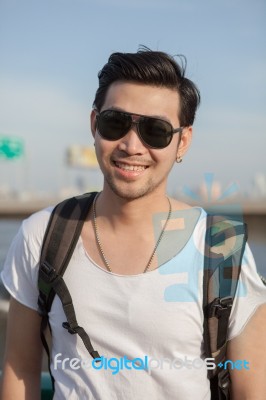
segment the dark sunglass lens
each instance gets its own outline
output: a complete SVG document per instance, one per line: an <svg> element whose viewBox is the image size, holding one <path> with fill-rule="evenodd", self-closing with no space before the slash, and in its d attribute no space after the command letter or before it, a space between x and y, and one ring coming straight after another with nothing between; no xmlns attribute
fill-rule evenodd
<svg viewBox="0 0 266 400"><path fill-rule="evenodd" d="M171 141L172 137L172 128L170 124L166 121L154 118L143 118L140 122L139 129L140 127L140 133L142 138L145 143L151 147L156 148L163 148L169 145Z"/></svg>
<svg viewBox="0 0 266 400"><path fill-rule="evenodd" d="M101 136L108 140L117 140L124 136L131 127L131 117L124 113L117 111L109 110L101 112L97 118L98 129Z"/></svg>

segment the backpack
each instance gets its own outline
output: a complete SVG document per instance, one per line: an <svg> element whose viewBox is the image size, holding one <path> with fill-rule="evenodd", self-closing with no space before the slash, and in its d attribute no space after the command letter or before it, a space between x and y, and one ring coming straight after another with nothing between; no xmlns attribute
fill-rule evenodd
<svg viewBox="0 0 266 400"><path fill-rule="evenodd" d="M238 280L241 268L241 264L247 238L247 225L235 217L208 214L205 244L203 284L204 341L206 358L213 358L216 367L212 370L208 369L208 376L210 380L211 400L230 400L230 380L229 371L221 367L226 359L227 334L230 314L237 287ZM71 334L78 334L93 359L100 358L98 352L94 349L89 337L83 328L78 324L71 296L65 283L63 277L80 235L83 224L97 192L85 194L65 200L57 205L53 210L45 233L41 251L38 281L39 293L38 303L39 313L42 317L41 328L41 338L48 356L49 370L50 366L49 347L47 343L45 332L49 322L48 314L51 308L55 295L59 297L62 303L66 318L63 326ZM53 386L54 381L50 370Z"/></svg>

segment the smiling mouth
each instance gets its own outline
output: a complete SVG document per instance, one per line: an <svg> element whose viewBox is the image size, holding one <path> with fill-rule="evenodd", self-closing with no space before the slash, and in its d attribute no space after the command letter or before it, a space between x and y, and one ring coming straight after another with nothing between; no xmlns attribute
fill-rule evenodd
<svg viewBox="0 0 266 400"><path fill-rule="evenodd" d="M114 165L119 168L126 171L143 171L148 168L148 166L142 165L132 165L126 164L119 162L113 161Z"/></svg>

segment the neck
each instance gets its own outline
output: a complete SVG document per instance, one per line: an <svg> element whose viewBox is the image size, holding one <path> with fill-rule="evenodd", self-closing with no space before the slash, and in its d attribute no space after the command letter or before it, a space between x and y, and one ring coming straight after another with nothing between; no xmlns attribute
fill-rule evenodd
<svg viewBox="0 0 266 400"><path fill-rule="evenodd" d="M146 223L151 221L152 217L155 213L165 212L169 212L169 203L165 193L152 193L136 199L126 199L120 197L110 190L103 190L98 197L97 202L97 215L105 217L114 225L118 222L132 227L132 225L145 225Z"/></svg>

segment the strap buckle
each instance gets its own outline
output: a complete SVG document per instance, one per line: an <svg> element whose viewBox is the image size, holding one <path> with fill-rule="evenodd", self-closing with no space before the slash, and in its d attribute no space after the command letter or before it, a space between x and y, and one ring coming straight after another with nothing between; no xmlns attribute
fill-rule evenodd
<svg viewBox="0 0 266 400"><path fill-rule="evenodd" d="M233 298L230 296L225 296L227 297L220 298L220 304L222 307L223 308L231 308L233 303Z"/></svg>
<svg viewBox="0 0 266 400"><path fill-rule="evenodd" d="M42 279L47 283L51 283L57 276L57 274L54 268L46 261L45 261L41 263L40 267L40 271L39 271L41 279Z"/></svg>
<svg viewBox="0 0 266 400"><path fill-rule="evenodd" d="M230 296L225 296L227 297L219 298L219 297L214 299L209 305L208 308L208 317L210 318L216 316L219 318L220 318L222 314L230 309L231 309L233 302L233 298Z"/></svg>
<svg viewBox="0 0 266 400"><path fill-rule="evenodd" d="M228 370L226 369L222 369L218 374L218 386L225 392L229 389L230 383L230 375Z"/></svg>
<svg viewBox="0 0 266 400"><path fill-rule="evenodd" d="M67 329L67 331L71 334L76 334L77 332L77 330L76 329L77 327L78 329L78 325L76 328L73 328L72 328L68 322L63 322L62 325L63 328Z"/></svg>

